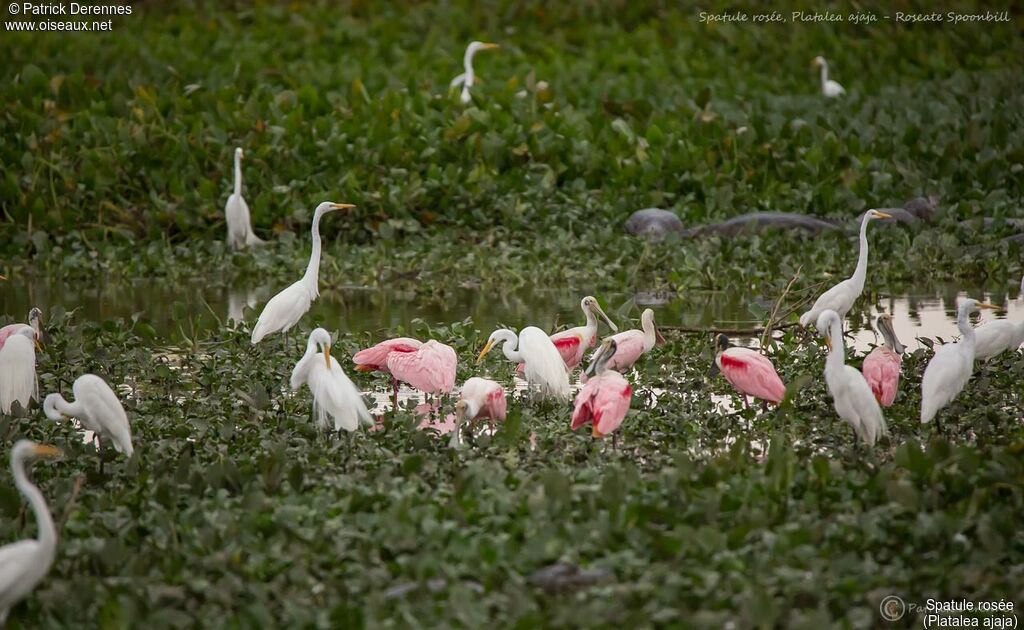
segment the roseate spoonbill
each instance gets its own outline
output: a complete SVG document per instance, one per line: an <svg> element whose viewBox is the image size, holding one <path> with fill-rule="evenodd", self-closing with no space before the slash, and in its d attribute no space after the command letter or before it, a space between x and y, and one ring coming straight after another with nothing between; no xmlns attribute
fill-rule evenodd
<svg viewBox="0 0 1024 630"><path fill-rule="evenodd" d="M242 194L242 183L241 162L243 158L243 150L240 146L234 150L234 191L228 198L225 208L225 216L228 232L228 244L233 249L240 249L254 245L260 245L265 242L256 236L253 231L251 225L249 208Z"/></svg>
<svg viewBox="0 0 1024 630"><path fill-rule="evenodd" d="M455 350L449 346L434 340L429 340L412 352L390 352L387 356L387 368L394 378L408 384L412 387L427 394L447 394L454 388L457 365L457 356Z"/></svg>
<svg viewBox="0 0 1024 630"><path fill-rule="evenodd" d="M862 372L876 399L884 407L891 407L897 394L902 360L901 356L905 349L898 339L892 326L891 315L883 314L876 319L876 326L884 340L884 345L875 347L863 361Z"/></svg>
<svg viewBox="0 0 1024 630"><path fill-rule="evenodd" d="M973 299L964 299L959 305L957 323L962 336L959 342L942 345L935 353L925 370L922 381L921 423L927 423L936 418L936 427L942 430L936 417L940 409L949 404L962 390L970 379L972 373L976 347L976 334L969 320L970 314L980 309L998 309L996 305L980 302Z"/></svg>
<svg viewBox="0 0 1024 630"><path fill-rule="evenodd" d="M373 421L358 389L346 375L337 361L332 361L330 353L331 336L324 328L316 328L309 335L305 352L294 368L290 380L291 390L299 390L304 383L308 386L313 397L313 407L318 427L329 431L332 427L329 417L333 419L333 431L355 431L361 423L368 426L373 426Z"/></svg>
<svg viewBox="0 0 1024 630"><path fill-rule="evenodd" d="M499 383L489 379L478 377L472 377L464 383L461 390L460 399L456 404L456 410L455 429L450 440L450 448L460 448L462 444L460 435L462 424L471 422L477 419L487 419L493 427L493 421L504 421L507 414L507 402L504 389Z"/></svg>
<svg viewBox="0 0 1024 630"><path fill-rule="evenodd" d="M614 432L621 424L630 407L631 397L631 387L625 378L615 370L608 368L608 364L617 352L617 345L614 339L609 338L604 340L594 356L586 371L588 379L576 396L571 422L571 429L576 430L588 422L592 423L592 436L596 438Z"/></svg>
<svg viewBox="0 0 1024 630"><path fill-rule="evenodd" d="M30 400L38 400L38 387L36 377L36 356L35 351L39 344L36 331L31 325L17 324L4 329L10 329L0 349L0 412L10 413L15 402L23 409L27 409Z"/></svg>
<svg viewBox="0 0 1024 630"><path fill-rule="evenodd" d="M870 447L874 445L880 437L886 434L887 427L879 405L863 375L856 369L845 364L845 353L842 330L842 321L835 311L828 309L819 315L817 322L817 330L824 338L829 351L824 370L825 379L829 390L833 398L834 407L838 415L852 427L856 435Z"/></svg>
<svg viewBox="0 0 1024 630"><path fill-rule="evenodd" d="M596 317L600 316L613 332L617 332L618 328L603 311L595 298L587 295L581 302L581 307L586 319L586 324L553 334L550 338L555 345L569 370L571 370L580 364L587 349L595 346L599 323ZM524 371L521 364L518 369L519 374Z"/></svg>
<svg viewBox="0 0 1024 630"><path fill-rule="evenodd" d="M729 338L724 333L716 337L717 352L709 376L714 377L720 372L733 387L743 395L744 407L748 406L747 396L751 396L775 404L781 403L785 394L785 386L768 358L757 351L742 347L731 347Z"/></svg>
<svg viewBox="0 0 1024 630"><path fill-rule="evenodd" d="M391 381L393 392L394 409L398 410L398 393L399 387L398 380L391 373L387 366L387 358L392 352L403 353L414 352L424 345L419 340L401 337L383 341L370 348L361 350L353 356L353 360L356 365L356 370L362 372L380 371L391 376Z"/></svg>
<svg viewBox="0 0 1024 630"><path fill-rule="evenodd" d="M474 71L472 60L476 53L482 50L495 49L501 47L497 44L477 41L472 41L465 50L463 63L464 67L464 73L457 75L450 83L450 89L454 89L461 85L460 101L464 104L468 104L471 100L471 96L470 91L475 82L482 80Z"/></svg>
<svg viewBox="0 0 1024 630"><path fill-rule="evenodd" d="M309 309L313 301L319 296L318 281L321 252L321 241L319 225L323 215L334 210L354 208L352 204L324 202L316 207L311 230L312 236L312 250L306 272L302 278L277 294L266 304L253 329L251 340L252 344L257 344L267 335L277 332L287 332Z"/></svg>
<svg viewBox="0 0 1024 630"><path fill-rule="evenodd" d="M823 95L828 98L834 98L845 94L845 89L837 82L828 78L828 62L821 56L816 56L812 62L812 66L820 67L821 89Z"/></svg>
<svg viewBox="0 0 1024 630"><path fill-rule="evenodd" d="M3 546L0 550L0 626L4 625L11 608L31 593L47 574L54 561L57 544L57 532L45 499L39 489L29 480L25 468L27 462L39 457L52 458L59 457L61 452L53 446L37 444L23 439L15 443L10 455L11 468L16 487L27 500L35 516L38 530L38 539L23 540Z"/></svg>
<svg viewBox="0 0 1024 630"><path fill-rule="evenodd" d="M40 309L35 307L30 310L28 315L27 324L16 323L7 325L0 328L0 348L2 348L6 339L13 334L19 333L26 325L32 328L34 332L35 341L39 342L42 337L41 319L42 315Z"/></svg>
<svg viewBox="0 0 1024 630"><path fill-rule="evenodd" d="M60 393L52 393L45 398L43 406L45 415L51 420L59 421L66 417L77 418L84 428L93 432L99 455L101 438L111 440L116 451L130 458L134 452L130 427L125 410L114 392L101 377L91 374L85 374L76 379L72 387L75 398L74 403L68 403ZM102 468L102 456L99 462Z"/></svg>
<svg viewBox="0 0 1024 630"><path fill-rule="evenodd" d="M629 368L645 353L649 351L656 345L661 345L666 342L656 327L653 310L648 308L644 310L641 316L641 330L634 329L621 332L611 336L610 339L615 341L615 354L607 359L607 368L621 372ZM591 363L596 359L596 352L591 357Z"/></svg>
<svg viewBox="0 0 1024 630"><path fill-rule="evenodd" d="M799 320L801 326L807 327L817 322L822 312L829 310L836 312L842 321L862 292L865 284L869 247L867 237L867 227L869 222L874 219L888 219L892 217L884 212L872 209L867 211L862 220L860 230L860 245L858 261L853 276L839 283L821 295L815 302L811 309L804 313Z"/></svg>
<svg viewBox="0 0 1024 630"><path fill-rule="evenodd" d="M507 359L515 363L525 363L524 372L527 382L538 389L540 397L561 400L567 400L570 396L569 373L555 345L544 331L534 326L526 326L518 335L507 329L494 330L478 357L478 364L496 343L503 343L502 350Z"/></svg>

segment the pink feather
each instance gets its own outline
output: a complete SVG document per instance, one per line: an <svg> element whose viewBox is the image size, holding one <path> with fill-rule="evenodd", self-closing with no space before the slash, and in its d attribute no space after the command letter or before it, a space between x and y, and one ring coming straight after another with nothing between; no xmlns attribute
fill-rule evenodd
<svg viewBox="0 0 1024 630"><path fill-rule="evenodd" d="M388 357L392 352L403 353L415 352L423 345L420 341L410 338L394 338L379 343L372 347L358 352L352 357L358 371L378 371L389 373L387 362Z"/></svg>
<svg viewBox="0 0 1024 630"><path fill-rule="evenodd" d="M606 435L616 430L621 424L629 408L631 399L631 389L625 378L616 371L606 370L600 374L589 379L576 396L571 427L574 431L588 422L592 423L592 430L595 437Z"/></svg>
<svg viewBox="0 0 1024 630"><path fill-rule="evenodd" d="M777 404L783 400L785 393L785 387L770 360L759 352L746 348L732 347L720 353L716 359L716 363L728 382L740 393Z"/></svg>
<svg viewBox="0 0 1024 630"><path fill-rule="evenodd" d="M900 356L885 346L878 346L865 358L862 367L862 372L873 393L880 404L885 407L892 406L897 393L902 360Z"/></svg>
<svg viewBox="0 0 1024 630"><path fill-rule="evenodd" d="M394 377L427 394L448 393L454 388L457 364L457 355L451 347L431 339L413 352L390 352L387 356L387 368Z"/></svg>

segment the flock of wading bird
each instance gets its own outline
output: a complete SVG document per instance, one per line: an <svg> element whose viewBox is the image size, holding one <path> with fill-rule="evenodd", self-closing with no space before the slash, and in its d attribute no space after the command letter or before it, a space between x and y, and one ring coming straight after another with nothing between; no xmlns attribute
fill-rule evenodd
<svg viewBox="0 0 1024 630"><path fill-rule="evenodd" d="M570 427L574 430L589 424L594 438L615 433L631 405L631 387L623 374L641 357L663 341L649 308L641 314L641 329L619 332L593 296L580 301L586 324L550 335L533 325L516 332L505 329L494 330L477 358L478 364L497 344L523 377L534 398L567 401L571 396L570 376L590 348L597 346L580 378L582 385L575 398ZM871 447L887 430L880 406L891 406L898 390L902 348L886 314L876 324L885 341L864 359L862 373L845 364L842 321L864 289L868 258L867 226L871 220L892 218L883 212L870 209L861 220L859 257L853 276L826 291L799 320L804 327L815 326L829 347L824 373L838 415L852 427L857 437ZM1024 344L1024 322L995 321L973 329L968 318L976 310L998 307L966 298L957 310L961 341L940 347L926 368L922 382L921 423L927 423L963 389L971 376L975 358L987 358ZM24 467L32 458L60 456L56 448L20 439L11 450L11 465L16 487L27 499L38 521L39 537L0 547L0 626L12 606L29 594L48 571L56 554L57 534L44 497L28 478ZM293 369L289 384L294 391L307 384L312 395L315 420L323 430L350 431L375 424L360 392L331 353L331 334L319 327L310 332L305 351ZM454 390L458 359L453 348L437 341L395 337L358 352L352 357L356 371L380 372L390 377L396 410L400 381L428 395L448 394ZM74 403L68 403L60 393L49 393L42 405L45 416L55 422L69 416L93 434L98 454L103 440L128 457L134 453L129 419L117 395L101 377L85 373L73 383ZM0 411L6 414L26 409L38 398L35 351L41 341L41 311L33 307L26 322L0 327ZM312 223L312 252L304 276L268 301L251 332L252 345L275 333L286 333L299 322L317 296L321 252L320 221L327 213L354 207L350 204L325 202L316 207ZM785 387L768 357L758 350L731 346L725 335L718 335L712 376L720 372L741 395L779 405L785 396ZM462 448L461 429L483 419L493 423L506 418L507 402L504 386L492 379L473 376L460 388L450 446ZM242 248L263 243L252 231L248 207L242 195L241 147L234 152L234 190L224 207L230 247ZM450 82L453 89L461 87L460 102L471 102L470 90L478 79L471 64L474 54L497 45L472 41L464 56L464 72ZM821 68L822 93L828 98L843 95L842 87L827 77L827 63L819 56L814 63ZM615 333L597 345L599 318Z"/></svg>

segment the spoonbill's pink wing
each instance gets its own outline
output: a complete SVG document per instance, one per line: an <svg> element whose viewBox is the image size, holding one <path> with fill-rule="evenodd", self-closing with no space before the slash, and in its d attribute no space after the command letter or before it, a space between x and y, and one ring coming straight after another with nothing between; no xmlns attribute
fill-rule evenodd
<svg viewBox="0 0 1024 630"><path fill-rule="evenodd" d="M616 352L607 364L607 368L622 371L632 366L644 352L644 345L643 332L639 330L630 330L611 336L616 343Z"/></svg>
<svg viewBox="0 0 1024 630"><path fill-rule="evenodd" d="M582 360L585 352L588 346L593 344L593 338L588 345L583 333L582 328L574 328L551 335L551 339L566 365L570 369L576 367Z"/></svg>
<svg viewBox="0 0 1024 630"><path fill-rule="evenodd" d="M387 357L387 368L396 378L425 393L446 393L451 391L454 385L457 363L457 357L455 351L447 345L431 340L421 346L418 350L411 352L391 352Z"/></svg>
<svg viewBox="0 0 1024 630"><path fill-rule="evenodd" d="M488 393L484 409L486 413L485 417L499 421L505 421L507 413L507 401L504 389L499 385Z"/></svg>
<svg viewBox="0 0 1024 630"><path fill-rule="evenodd" d="M862 372L876 399L882 406L887 407L892 405L897 394L901 363L901 357L887 347L879 346L874 349L865 359L862 366Z"/></svg>
<svg viewBox="0 0 1024 630"><path fill-rule="evenodd" d="M623 376L613 371L607 371L589 380L577 396L571 426L574 431L588 421L592 421L594 437L599 437L615 431L620 425L629 409L631 398L631 388Z"/></svg>
<svg viewBox="0 0 1024 630"><path fill-rule="evenodd" d="M407 353L416 351L423 345L420 341L410 338L394 338L379 343L372 347L358 352L352 357L358 371L373 371L377 370L388 373L387 358L392 352Z"/></svg>
<svg viewBox="0 0 1024 630"><path fill-rule="evenodd" d="M770 360L759 352L746 348L729 348L720 355L718 359L719 368L725 377L740 393L778 404L782 401L785 393L785 387Z"/></svg>

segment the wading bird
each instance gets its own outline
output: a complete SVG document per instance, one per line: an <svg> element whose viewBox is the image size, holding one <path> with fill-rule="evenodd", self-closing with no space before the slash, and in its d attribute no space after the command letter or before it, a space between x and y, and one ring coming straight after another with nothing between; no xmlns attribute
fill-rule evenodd
<svg viewBox="0 0 1024 630"><path fill-rule="evenodd" d="M816 56L812 62L812 65L820 68L821 88L823 95L828 98L834 98L845 94L845 89L837 82L828 78L828 62L821 56Z"/></svg>
<svg viewBox="0 0 1024 630"><path fill-rule="evenodd" d="M632 329L613 335L609 338L615 341L615 351L607 360L607 368L621 372L629 368L645 353L649 351L656 345L664 345L665 341L656 327L653 310L648 308L644 310L641 316L641 324L642 330ZM596 352L591 357L591 363L597 357Z"/></svg>
<svg viewBox="0 0 1024 630"><path fill-rule="evenodd" d="M587 295L581 302L581 307L586 319L585 325L576 327L551 335L551 339L564 361L567 368L571 370L581 363L587 349L595 346L599 324L597 317L600 316L613 332L617 332L618 328L603 311L595 298ZM520 364L518 371L522 374L523 368Z"/></svg>
<svg viewBox="0 0 1024 630"><path fill-rule="evenodd" d="M499 48L498 44L473 41L467 47L465 51L463 63L464 67L464 73L457 75L450 83L450 89L454 89L462 85L460 100L463 104L468 104L471 100L471 96L470 91L476 81L481 81L480 77L475 73L472 63L474 56L478 51Z"/></svg>
<svg viewBox="0 0 1024 630"><path fill-rule="evenodd" d="M28 539L0 547L0 628L4 625L11 608L30 593L48 573L54 561L57 543L57 532L45 499L40 491L29 479L25 470L26 463L38 457L53 458L60 456L60 451L53 446L37 444L23 439L15 443L10 455L11 468L16 488L27 500L36 518L39 539Z"/></svg>
<svg viewBox="0 0 1024 630"><path fill-rule="evenodd" d="M505 421L507 413L507 402L504 389L499 383L489 379L477 377L472 377L463 384L460 395L460 399L456 404L456 411L455 428L449 443L452 448L458 448L462 445L460 433L462 425L480 419L487 419L493 428L494 421Z"/></svg>
<svg viewBox="0 0 1024 630"><path fill-rule="evenodd" d="M241 249L248 246L264 244L263 240L259 239L253 232L251 225L249 208L242 194L242 183L241 162L243 158L243 149L239 147L234 150L234 191L228 198L225 208L225 216L228 232L228 244L234 249Z"/></svg>
<svg viewBox="0 0 1024 630"><path fill-rule="evenodd" d="M85 374L76 379L72 387L75 398L74 403L68 403L60 393L52 393L45 398L43 406L45 415L51 420L59 421L66 417L76 418L86 430L92 431L97 444L97 454L100 454L100 439L109 439L113 444L116 451L130 458L133 453L133 446L130 427L125 410L114 392L101 377L91 374ZM102 467L102 455L99 461Z"/></svg>
<svg viewBox="0 0 1024 630"><path fill-rule="evenodd" d="M717 352L709 376L714 377L720 372L733 387L743 395L744 407L748 406L748 395L775 404L781 403L785 395L785 387L769 358L754 350L742 347L731 347L729 338L724 333L716 337Z"/></svg>
<svg viewBox="0 0 1024 630"><path fill-rule="evenodd" d="M356 431L361 423L368 426L373 426L373 421L360 393L336 360L332 361L330 353L331 336L324 328L316 328L310 333L304 354L294 367L290 380L291 390L299 390L304 383L308 386L313 397L313 407L318 427L327 430L344 430L349 432Z"/></svg>
<svg viewBox="0 0 1024 630"><path fill-rule="evenodd" d="M277 332L286 332L299 321L309 309L313 301L319 296L318 281L321 252L321 241L319 225L323 215L336 210L354 208L353 204L342 204L330 202L323 202L316 207L311 230L312 238L312 249L309 262L304 276L299 280L277 294L266 304L252 331L251 344L257 344L268 335Z"/></svg>
<svg viewBox="0 0 1024 630"><path fill-rule="evenodd" d="M399 381L388 369L387 362L388 356L392 353L403 353L416 352L423 344L419 340L401 337L383 341L369 348L358 351L353 357L357 371L364 372L380 371L391 376L394 409L398 409L398 401Z"/></svg>
<svg viewBox="0 0 1024 630"><path fill-rule="evenodd" d="M892 217L887 214L873 209L866 212L861 223L859 240L860 244L858 260L853 276L837 284L821 295L815 302L811 309L804 313L799 320L801 326L807 327L817 322L821 313L827 310L836 311L842 322L862 292L865 284L869 249L867 237L867 227L869 222L874 219L888 219Z"/></svg>
<svg viewBox="0 0 1024 630"><path fill-rule="evenodd" d="M33 328L35 340L39 342L42 338L41 316L41 309L33 307L28 314L27 324L18 323L10 324L0 328L0 348L2 348L6 339L13 334L20 334L25 325Z"/></svg>
<svg viewBox="0 0 1024 630"><path fill-rule="evenodd" d="M856 369L845 364L845 352L842 331L842 321L836 312L829 309L820 314L817 321L817 330L824 338L829 351L824 372L826 383L833 398L834 407L838 415L852 427L856 435L870 447L874 445L880 437L886 434L887 428L880 407L863 375Z"/></svg>
<svg viewBox="0 0 1024 630"><path fill-rule="evenodd" d="M884 407L891 407L897 394L902 360L901 356L905 349L898 339L892 326L891 315L883 314L876 319L876 327L883 336L884 344L873 349L864 360L862 366L862 372L876 399Z"/></svg>
<svg viewBox="0 0 1024 630"><path fill-rule="evenodd" d="M949 404L963 389L972 375L976 346L976 334L969 320L970 314L980 309L998 309L996 305L980 302L973 299L964 299L960 304L958 311L957 325L962 336L959 342L943 345L936 352L924 371L922 383L921 423L927 423L936 418L936 427L942 429L936 417L939 410Z"/></svg>
<svg viewBox="0 0 1024 630"><path fill-rule="evenodd" d="M38 387L36 377L36 349L39 345L37 328L26 324L14 324L4 327L5 338L0 341L0 392L0 411L10 414L15 401L26 410L31 400L38 400ZM34 314L39 309L33 309Z"/></svg>
<svg viewBox="0 0 1024 630"><path fill-rule="evenodd" d="M434 340L429 340L412 352L390 352L387 357L387 367L393 377L426 394L447 394L454 388L457 365L457 356L455 350L449 346Z"/></svg>
<svg viewBox="0 0 1024 630"><path fill-rule="evenodd" d="M976 338L975 359L987 359L995 356L1007 350L1015 350L1024 343L1024 320L1015 323L1008 320L996 320L975 328ZM1021 281L1020 298L1024 300L1024 277Z"/></svg>
<svg viewBox="0 0 1024 630"><path fill-rule="evenodd" d="M540 397L567 401L570 395L569 373L557 349L544 331L534 326L528 326L521 330L518 336L510 330L504 329L495 330L478 356L478 364L496 343L503 343L502 350L506 358L514 363L524 363L524 374L529 385L538 389Z"/></svg>
<svg viewBox="0 0 1024 630"><path fill-rule="evenodd" d="M594 356L586 371L588 379L575 398L574 409L571 420L571 429L576 430L588 422L592 424L592 437L601 437L615 431L621 424L630 407L631 397L631 388L628 382L620 373L607 367L609 362L617 350L615 341L610 338L604 340Z"/></svg>

